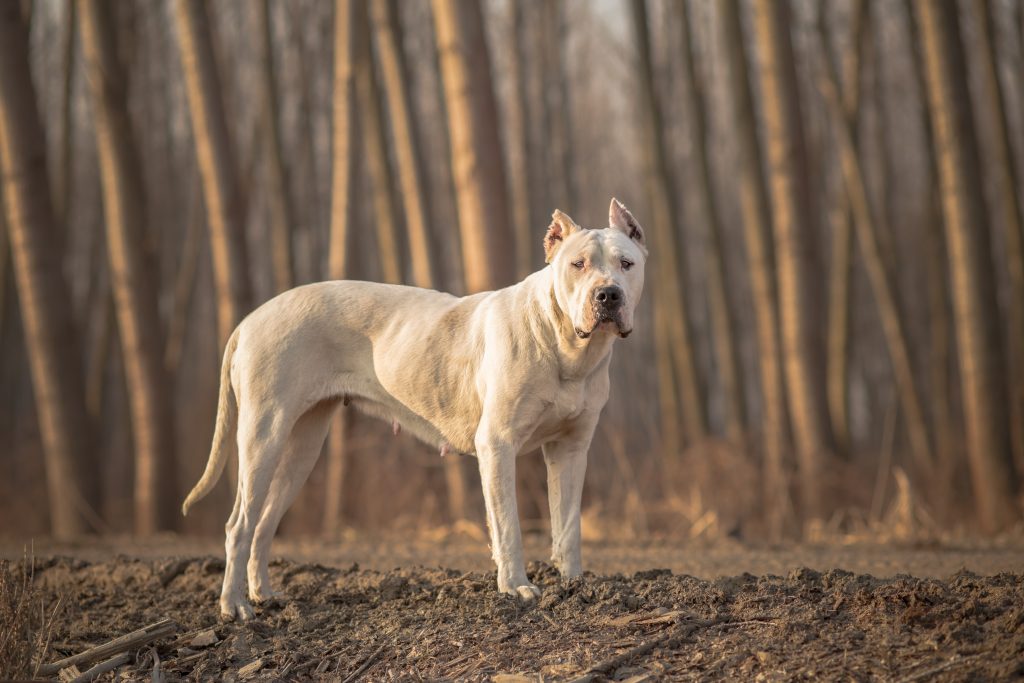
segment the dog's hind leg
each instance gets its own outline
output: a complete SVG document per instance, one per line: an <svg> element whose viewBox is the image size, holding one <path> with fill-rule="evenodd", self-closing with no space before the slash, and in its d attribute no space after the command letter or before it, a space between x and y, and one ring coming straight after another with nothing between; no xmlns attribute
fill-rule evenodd
<svg viewBox="0 0 1024 683"><path fill-rule="evenodd" d="M236 506L227 529L225 545L226 557L224 581L220 601L221 613L224 618L246 620L252 617L253 611L244 594L245 573L257 524L262 514L272 480L292 426L292 420L281 411L268 410L258 415L240 410L238 432L239 473Z"/></svg>
<svg viewBox="0 0 1024 683"><path fill-rule="evenodd" d="M300 417L293 427L284 451L275 471L267 500L257 524L248 563L249 597L255 602L261 602L274 597L275 592L271 589L268 568L271 543L282 518L291 505L319 457L330 423L331 418L338 404L337 400L319 403Z"/></svg>

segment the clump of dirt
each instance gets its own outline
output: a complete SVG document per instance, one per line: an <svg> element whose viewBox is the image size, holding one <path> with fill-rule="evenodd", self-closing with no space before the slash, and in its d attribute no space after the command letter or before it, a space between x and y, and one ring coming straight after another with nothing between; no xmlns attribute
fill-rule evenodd
<svg viewBox="0 0 1024 683"><path fill-rule="evenodd" d="M1016 573L982 577L963 572L944 580L898 576L888 580L841 571L798 570L784 577L743 575L708 581L660 570L563 580L547 563L531 563L527 574L543 591L537 603L528 606L495 591L495 574L415 567L376 571L276 561L270 574L282 597L257 609L257 618L245 624L220 622L217 602L224 561L210 557L143 560L124 556L95 564L62 556L35 562L34 584L52 603L61 595L64 607L53 627L52 661L168 617L178 623L178 633L135 651L131 660L108 676L149 677L157 665L167 680L411 680L488 680L500 673L540 674L543 680L568 680L590 672L596 679L622 680L645 675L656 678L769 680L811 677L824 679L993 680L1024 676L1024 576Z"/></svg>

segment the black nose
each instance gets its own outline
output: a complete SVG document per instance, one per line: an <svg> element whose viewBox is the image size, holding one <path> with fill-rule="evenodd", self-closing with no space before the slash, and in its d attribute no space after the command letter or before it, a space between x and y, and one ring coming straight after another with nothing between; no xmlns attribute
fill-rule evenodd
<svg viewBox="0 0 1024 683"><path fill-rule="evenodd" d="M595 302L604 309L614 309L621 305L623 297L623 293L620 287L616 286L604 286L595 290L594 295Z"/></svg>

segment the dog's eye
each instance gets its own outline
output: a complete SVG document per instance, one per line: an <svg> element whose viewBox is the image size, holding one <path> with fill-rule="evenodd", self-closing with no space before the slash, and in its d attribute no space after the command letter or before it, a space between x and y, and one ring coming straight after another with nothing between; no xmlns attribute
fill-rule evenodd
<svg viewBox="0 0 1024 683"><path fill-rule="evenodd" d="M575 268L579 270L582 270L584 266L584 260L580 259L571 263L571 265Z"/></svg>
<svg viewBox="0 0 1024 683"><path fill-rule="evenodd" d="M632 262L622 258L621 262L621 266L624 271L628 271L634 264Z"/></svg>

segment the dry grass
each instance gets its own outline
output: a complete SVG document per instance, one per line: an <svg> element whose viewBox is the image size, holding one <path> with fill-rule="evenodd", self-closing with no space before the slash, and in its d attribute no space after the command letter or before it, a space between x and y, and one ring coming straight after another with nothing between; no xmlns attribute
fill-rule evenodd
<svg viewBox="0 0 1024 683"><path fill-rule="evenodd" d="M27 553L20 562L0 561L0 679L22 679L35 678L39 667L49 649L53 623L61 604L60 599L48 610L44 598L38 591L33 580L33 560Z"/></svg>

